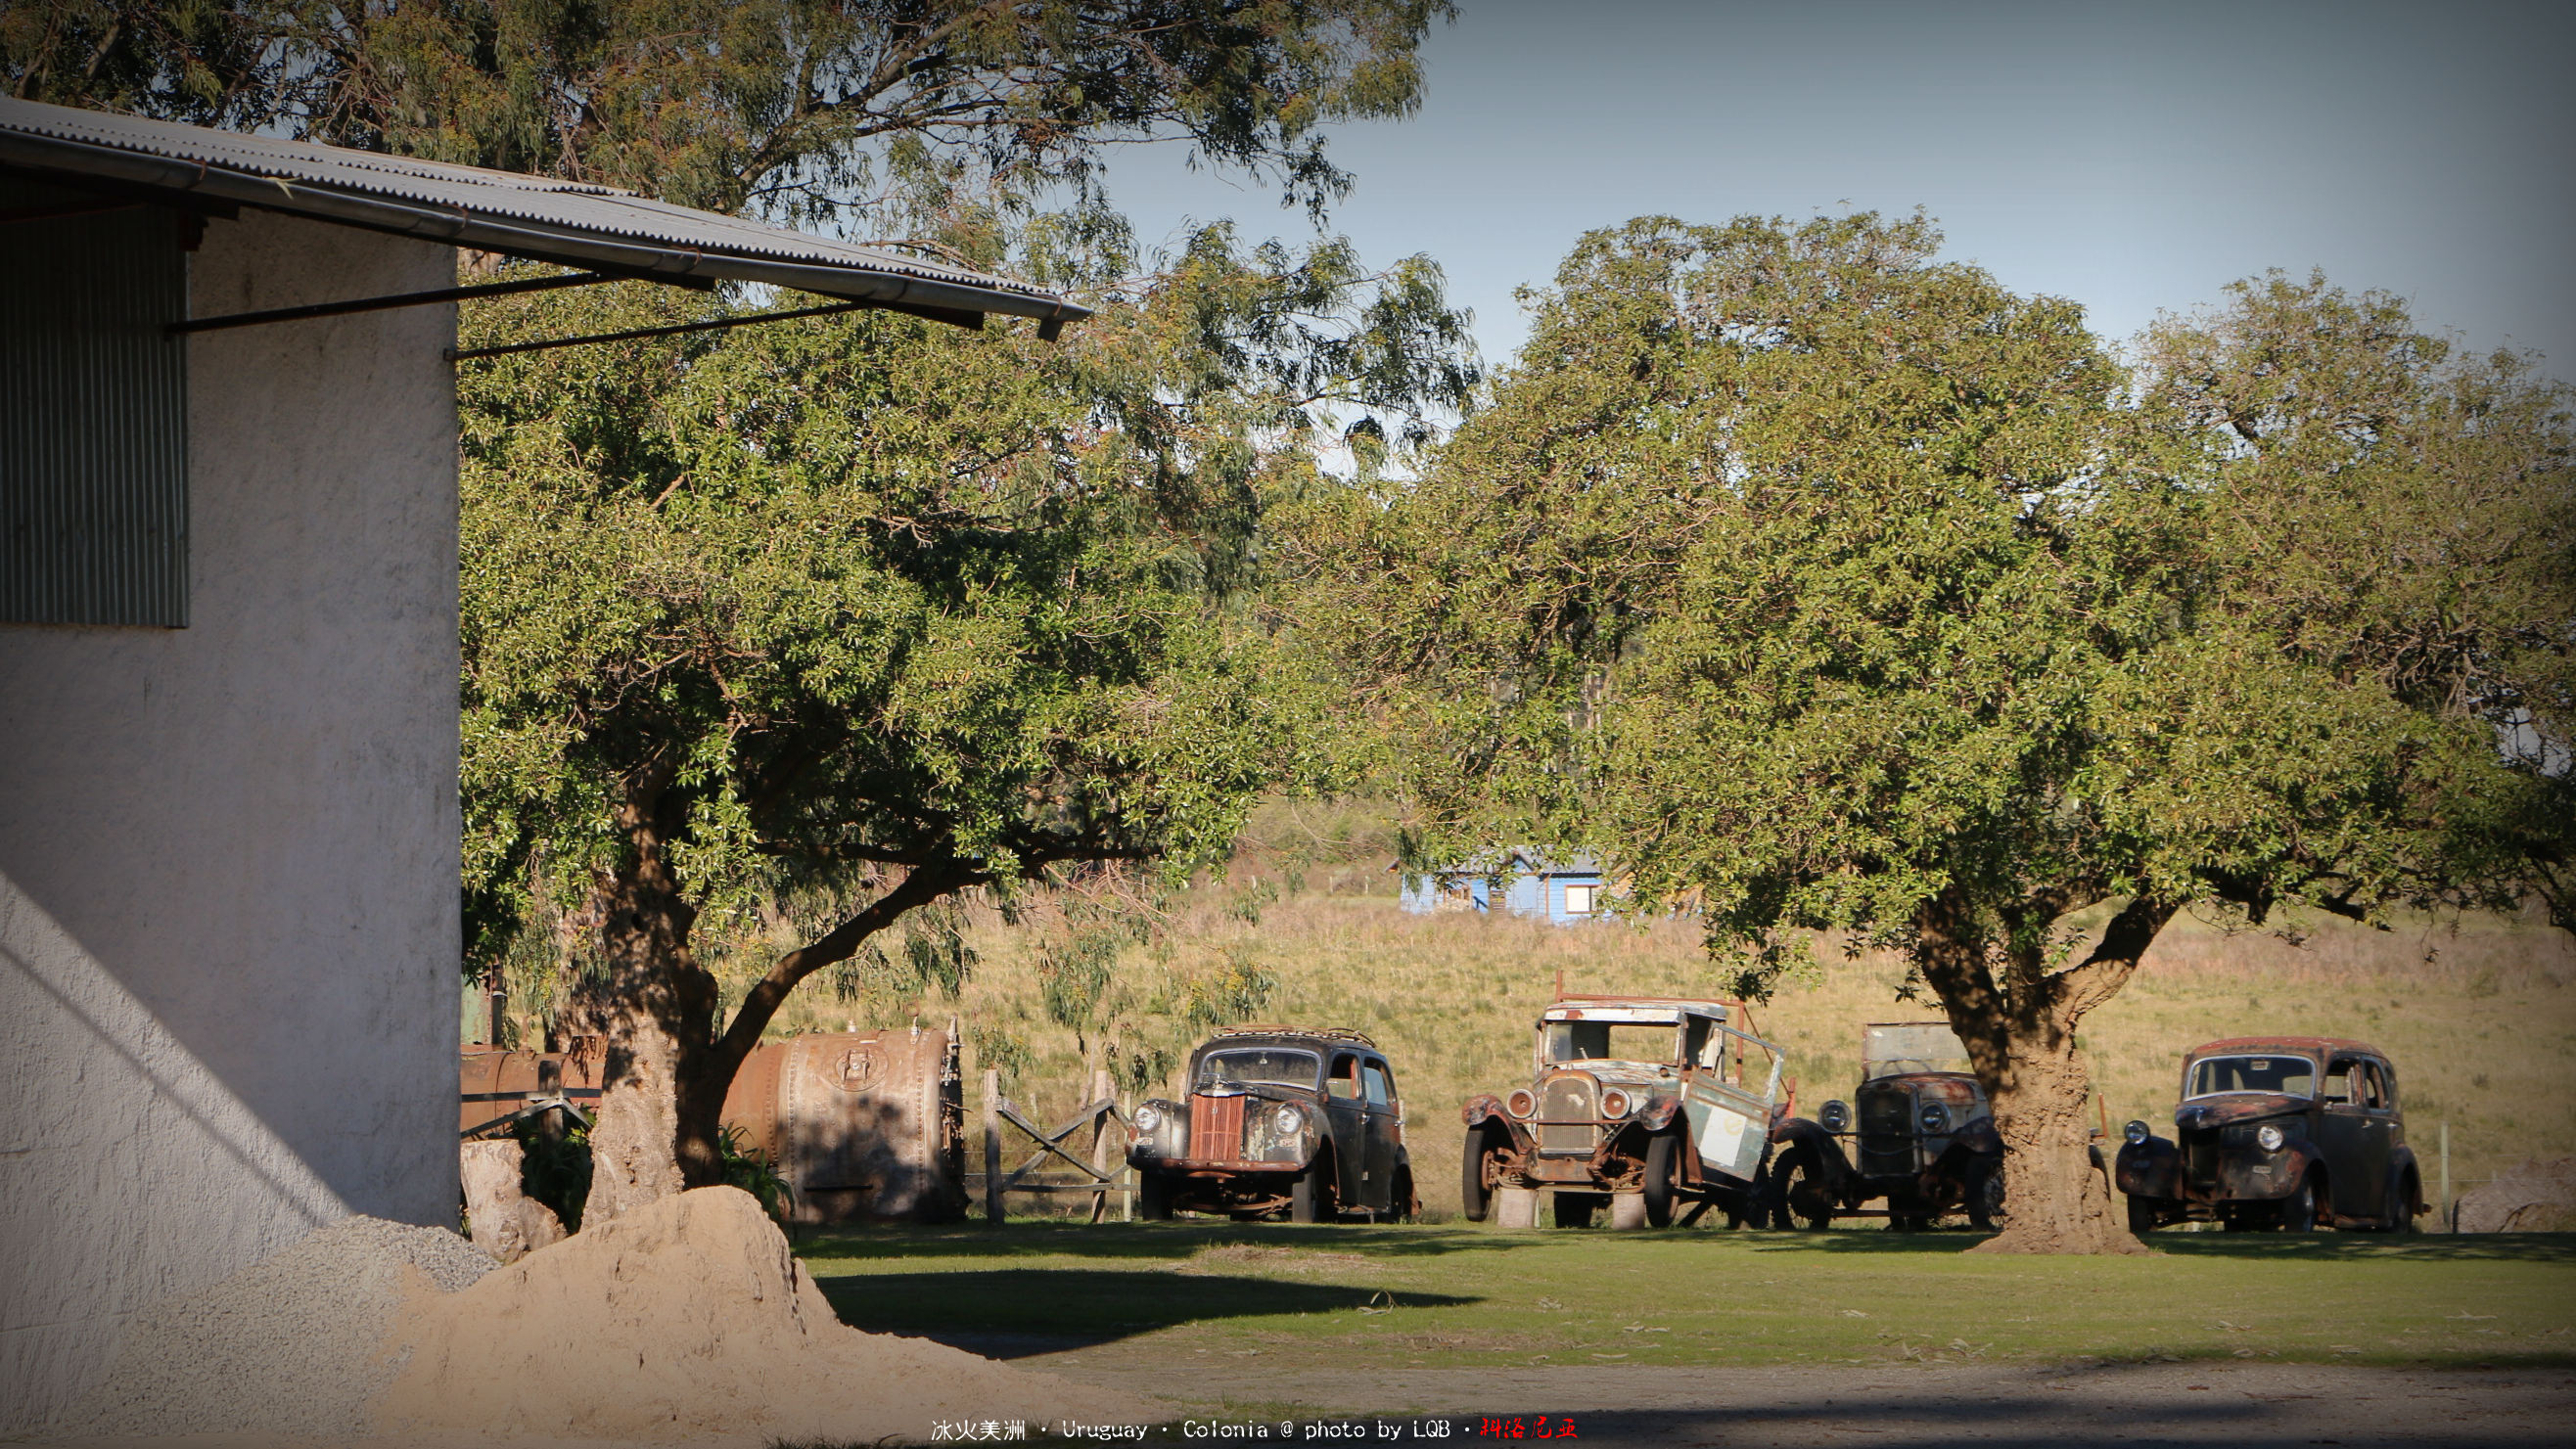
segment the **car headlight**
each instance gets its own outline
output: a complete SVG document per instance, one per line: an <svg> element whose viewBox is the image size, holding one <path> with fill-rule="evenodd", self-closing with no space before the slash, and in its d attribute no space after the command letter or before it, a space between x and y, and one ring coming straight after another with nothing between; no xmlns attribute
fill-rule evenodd
<svg viewBox="0 0 2576 1449"><path fill-rule="evenodd" d="M2266 1123L2260 1126L2256 1133L2256 1140L2259 1146L2267 1152L2280 1150L2285 1142L2285 1134L2278 1125Z"/></svg>
<svg viewBox="0 0 2576 1449"><path fill-rule="evenodd" d="M1602 1095L1600 1103L1603 1115L1609 1118L1623 1118L1628 1114L1631 1104L1629 1097L1624 1092L1614 1089L1606 1092Z"/></svg>
<svg viewBox="0 0 2576 1449"><path fill-rule="evenodd" d="M1938 1136L1948 1132L1950 1125L1950 1115L1947 1106L1938 1102L1923 1104L1918 1115L1918 1120L1924 1134Z"/></svg>
<svg viewBox="0 0 2576 1449"><path fill-rule="evenodd" d="M1826 1102L1820 1111L1819 1120L1827 1131L1838 1134L1848 1130L1851 1119L1851 1110L1848 1104L1838 1099Z"/></svg>
<svg viewBox="0 0 2576 1449"><path fill-rule="evenodd" d="M1512 1092L1507 1100L1507 1109L1513 1117L1526 1120L1534 1114L1535 1106L1535 1099L1532 1093L1526 1090L1517 1090Z"/></svg>
<svg viewBox="0 0 2576 1449"><path fill-rule="evenodd" d="M2132 1120L2123 1125L2122 1133L2124 1141L2132 1146L2143 1145L2151 1135L2149 1125L2142 1120Z"/></svg>
<svg viewBox="0 0 2576 1449"><path fill-rule="evenodd" d="M1133 1116L1134 1125L1139 1135L1151 1135L1157 1132L1166 1120L1162 1110L1150 1102L1138 1107Z"/></svg>
<svg viewBox="0 0 2576 1449"><path fill-rule="evenodd" d="M1293 1104L1282 1104L1277 1108L1273 1118L1275 1129L1283 1137L1295 1134L1303 1127L1305 1118L1301 1108Z"/></svg>

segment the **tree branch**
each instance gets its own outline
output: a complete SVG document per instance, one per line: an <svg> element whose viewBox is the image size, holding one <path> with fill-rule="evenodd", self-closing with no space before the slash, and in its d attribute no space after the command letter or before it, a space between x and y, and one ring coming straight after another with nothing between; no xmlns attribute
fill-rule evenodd
<svg viewBox="0 0 2576 1449"><path fill-rule="evenodd" d="M980 866L950 859L916 867L905 878L815 942L782 955L747 995L712 1052L712 1068L727 1079L758 1043L765 1028L794 987L820 969L852 957L863 943L910 911L986 879Z"/></svg>

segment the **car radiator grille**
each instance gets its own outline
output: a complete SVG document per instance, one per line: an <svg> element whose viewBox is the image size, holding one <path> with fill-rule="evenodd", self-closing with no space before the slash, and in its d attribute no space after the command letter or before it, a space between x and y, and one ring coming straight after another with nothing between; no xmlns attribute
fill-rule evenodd
<svg viewBox="0 0 2576 1449"><path fill-rule="evenodd" d="M1202 1160L1232 1160L1240 1157L1243 1134L1245 1097L1194 1095L1191 1099L1190 1133L1188 1151L1190 1157Z"/></svg>
<svg viewBox="0 0 2576 1449"><path fill-rule="evenodd" d="M1540 1152L1550 1155L1590 1155L1598 1141L1595 1084L1588 1078L1577 1074L1552 1078L1544 1087L1540 1103L1538 1136Z"/></svg>
<svg viewBox="0 0 2576 1449"><path fill-rule="evenodd" d="M1860 1169L1865 1174L1877 1176L1913 1173L1916 1169L1912 1092L1900 1091L1859 1092L1857 1104Z"/></svg>
<svg viewBox="0 0 2576 1449"><path fill-rule="evenodd" d="M2179 1132L2181 1165L2184 1181L2205 1187L2216 1182L2221 1133L2213 1130L2193 1130Z"/></svg>

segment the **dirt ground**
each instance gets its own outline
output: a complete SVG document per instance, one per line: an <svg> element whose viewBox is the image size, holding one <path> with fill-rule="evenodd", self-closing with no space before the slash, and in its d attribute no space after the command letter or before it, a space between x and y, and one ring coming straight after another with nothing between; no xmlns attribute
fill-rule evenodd
<svg viewBox="0 0 2576 1449"><path fill-rule="evenodd" d="M1703 1368L1632 1367L1264 1372L1256 1355L1184 1368L1110 1347L1020 1357L1021 1366L1192 1404L1201 1422L1244 1422L1256 1404L1272 1415L1286 1405L1339 1406L1332 1418L1358 1421L1351 1406L1377 1406L1374 1422L1401 1423L1400 1442L1419 1444L1412 1422L1447 1419L1450 1442L1481 1442L1485 1419L1520 1420L1531 1434L1542 1415L1556 1431L1571 1419L1578 1443L1648 1446L1762 1446L1767 1449L1862 1445L2052 1449L2083 1442L2138 1446L2463 1446L2563 1446L2576 1439L2576 1369L2463 1371L2262 1364L2155 1363L2096 1366L1966 1366Z"/></svg>

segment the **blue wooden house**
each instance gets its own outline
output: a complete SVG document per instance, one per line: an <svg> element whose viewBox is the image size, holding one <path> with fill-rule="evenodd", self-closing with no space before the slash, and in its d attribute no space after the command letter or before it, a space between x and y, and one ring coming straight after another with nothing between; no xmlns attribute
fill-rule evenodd
<svg viewBox="0 0 2576 1449"><path fill-rule="evenodd" d="M1556 862L1529 850L1514 850L1424 872L1406 872L1400 864L1390 868L1402 874L1400 902L1405 910L1417 913L1503 910L1516 915L1542 917L1557 925L1596 919L1606 910L1605 881L1599 863L1587 855Z"/></svg>

